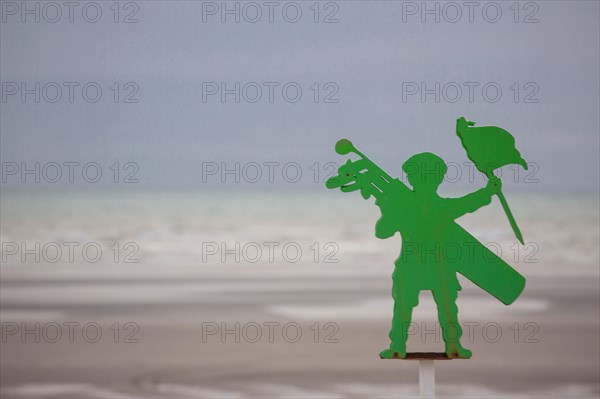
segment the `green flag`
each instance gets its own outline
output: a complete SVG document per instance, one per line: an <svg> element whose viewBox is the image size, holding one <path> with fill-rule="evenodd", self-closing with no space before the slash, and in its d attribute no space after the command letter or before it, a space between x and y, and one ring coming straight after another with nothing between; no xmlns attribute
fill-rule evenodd
<svg viewBox="0 0 600 399"><path fill-rule="evenodd" d="M515 145L514 137L510 133L503 129L495 126L471 127L476 123L467 121L462 117L457 120L457 134L460 138L469 158L475 165L477 169L488 176L490 176L493 170L510 164L518 164L527 170L528 166L526 162L521 156Z"/></svg>
<svg viewBox="0 0 600 399"><path fill-rule="evenodd" d="M460 138L463 146L467 153L468 158L474 163L478 170L482 172L489 178L494 176L493 171L498 168L511 164L516 164L520 165L527 170L528 166L526 162L521 156L515 145L514 137L510 133L503 129L495 126L473 127L476 123L466 120L463 116L457 120L457 134ZM497 195L508 218L514 232L519 241L524 244L522 235L502 192L500 191Z"/></svg>

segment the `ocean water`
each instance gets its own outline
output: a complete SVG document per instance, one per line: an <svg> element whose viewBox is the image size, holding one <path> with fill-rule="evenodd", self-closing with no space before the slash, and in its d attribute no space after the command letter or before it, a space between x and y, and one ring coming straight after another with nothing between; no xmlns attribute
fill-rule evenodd
<svg viewBox="0 0 600 399"><path fill-rule="evenodd" d="M163 192L131 193L123 192L66 194L54 193L19 193L2 195L2 241L22 244L27 248L34 248L36 241L42 247L48 244L58 244L65 250L64 242L96 243L108 254L115 254L110 245L132 243L137 246L136 254L126 262L114 262L114 256L101 256L98 262L126 264L137 259L140 264L170 267L244 263L249 267L279 263L297 263L307 267L325 263L331 265L336 260L346 268L361 259L371 259L368 268L388 270L400 251L401 241L398 235L386 241L374 238L374 225L380 214L372 200L364 201L357 195L342 195L332 192L256 192L218 191L209 194L200 192ZM511 207L524 235L526 246L518 245L497 199L491 205L458 220L460 224L486 245L526 274L542 274L546 276L599 276L599 218L598 197L593 194L568 195L564 194L508 194ZM2 263L3 267L25 265L35 257L28 254L24 263L19 253L7 256ZM58 265L76 263L85 259L75 256L72 263L66 254L53 263ZM40 264L56 258L49 247L49 255L40 257ZM234 249L239 245L239 259L225 251ZM213 242L218 245L217 253L203 256L203 252L214 252ZM314 262L317 255L331 258ZM133 253L135 248L131 247L122 256ZM296 256L294 249L302 249L302 255ZM287 243L286 256L280 254ZM320 248L310 247L316 243Z"/></svg>

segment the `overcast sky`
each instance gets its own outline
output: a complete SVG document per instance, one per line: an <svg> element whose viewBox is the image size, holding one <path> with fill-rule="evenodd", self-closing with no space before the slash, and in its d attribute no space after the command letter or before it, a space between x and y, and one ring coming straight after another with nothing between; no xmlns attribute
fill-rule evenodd
<svg viewBox="0 0 600 399"><path fill-rule="evenodd" d="M238 24L234 14L221 14L222 2L180 1L121 2L117 13L113 2L81 3L71 11L61 3L40 2L39 22L35 22L34 2L2 2L0 66L2 85L1 122L1 162L28 163L98 162L107 174L112 163L136 162L141 186L201 187L202 163L269 162L297 162L309 174L311 164L344 160L332 151L336 140L345 136L392 173L400 173L401 163L414 152L433 151L452 163L468 161L455 133L455 119L462 115L483 125L499 125L513 133L523 157L538 166L536 188L596 188L599 183L599 2L545 1L521 3L517 12L512 2L500 3L501 17L495 3L476 2L471 10L462 3L427 3L439 15L423 13L421 2L380 1L322 2L275 2L271 11L263 1L251 4L227 2L230 9L240 8ZM232 93L221 99L221 83L232 89L240 81L239 104ZM22 103L22 86L33 91ZM102 97L94 103L96 87L101 87ZM259 86L263 96L252 104ZM422 99L422 82L430 92ZM298 86L303 96L293 103ZM57 99L56 85L62 87L62 96ZM73 103L69 101L69 84L73 89ZM87 84L87 101L81 90ZM17 182L11 174L7 183ZM497 100L497 87L503 92ZM41 83L36 95L35 82ZM272 87L273 103L268 99Z"/></svg>

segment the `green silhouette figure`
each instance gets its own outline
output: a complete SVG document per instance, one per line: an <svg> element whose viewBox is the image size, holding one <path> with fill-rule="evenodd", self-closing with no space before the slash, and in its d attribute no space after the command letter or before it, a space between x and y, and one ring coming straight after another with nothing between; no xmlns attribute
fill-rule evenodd
<svg viewBox="0 0 600 399"><path fill-rule="evenodd" d="M490 203L493 195L498 195L518 239L522 242L521 234L501 192L501 182L493 173L494 169L510 164L527 165L514 146L514 137L499 127L473 127L474 123L461 118L457 122L457 132L469 157L480 171L488 176L488 183L484 188L459 198L442 198L436 193L448 169L444 160L429 152L413 155L402 166L412 189L398 179L393 178L355 148L349 140L343 139L336 144L336 152L343 155L353 152L362 158L356 161L349 160L339 168L338 175L325 182L328 189L339 188L343 192L360 191L365 200L373 196L381 212L381 218L377 221L375 235L383 240L400 232L402 239L401 255L395 261L392 294L395 302L392 326L389 336L391 341L390 348L380 352L380 358L407 358L406 343L413 309L418 303L419 291L430 290L436 303L445 346L445 356L449 358L471 358L471 352L460 344L462 330L458 321L457 294L461 289L456 272L461 274L506 305L512 303L524 289L526 279L462 228L455 220Z"/></svg>

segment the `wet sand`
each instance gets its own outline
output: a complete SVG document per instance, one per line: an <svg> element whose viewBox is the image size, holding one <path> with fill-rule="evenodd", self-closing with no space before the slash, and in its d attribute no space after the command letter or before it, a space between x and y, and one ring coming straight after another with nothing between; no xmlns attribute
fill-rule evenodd
<svg viewBox="0 0 600 399"><path fill-rule="evenodd" d="M349 397L408 397L418 395L417 362L402 360L380 360L377 355L388 343L387 336L391 317L390 278L384 271L361 275L357 268L329 265L305 269L279 264L257 267L222 265L195 267L118 267L85 265L48 268L42 265L2 268L1 311L3 330L0 373L2 398L131 397ZM436 361L437 392L440 397L599 397L599 290L597 277L538 277L529 280L524 294L510 307L505 307L467 282L459 300L461 322L480 323L472 326L471 342L463 341L475 354L471 360ZM418 329L434 329L435 307L428 293L422 293L414 316ZM419 331L410 337L409 350L443 351L443 343L435 343L436 334ZM40 322L40 343L35 342L35 332L22 336L21 331L7 335L7 322L35 330L34 323ZM104 335L94 344L95 331L91 327L84 338L81 325L96 322ZM71 343L64 322L78 322ZM48 342L56 337L51 322L62 326L62 336L56 343ZM235 323L239 323L239 344L234 332L223 335L222 326L235 331ZM115 338L114 323L119 322L119 336Z"/></svg>

